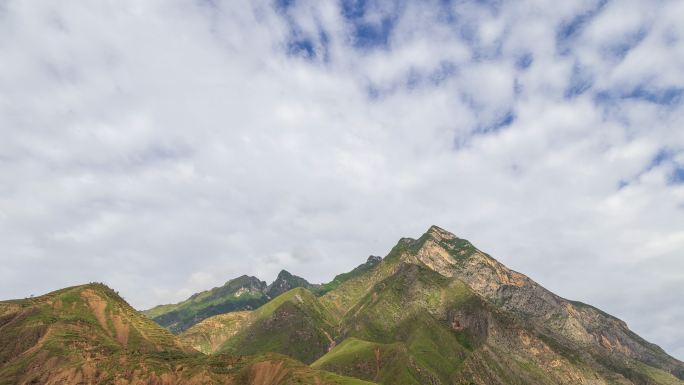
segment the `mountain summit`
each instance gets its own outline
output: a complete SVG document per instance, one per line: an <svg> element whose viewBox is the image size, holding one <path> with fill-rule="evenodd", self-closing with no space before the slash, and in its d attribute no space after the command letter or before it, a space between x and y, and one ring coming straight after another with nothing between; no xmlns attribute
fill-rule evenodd
<svg viewBox="0 0 684 385"><path fill-rule="evenodd" d="M281 270L274 282L272 283L266 288L265 293L269 298L274 298L292 289L300 287L316 290L319 286L310 284L307 280L298 276L292 274L285 270Z"/></svg>

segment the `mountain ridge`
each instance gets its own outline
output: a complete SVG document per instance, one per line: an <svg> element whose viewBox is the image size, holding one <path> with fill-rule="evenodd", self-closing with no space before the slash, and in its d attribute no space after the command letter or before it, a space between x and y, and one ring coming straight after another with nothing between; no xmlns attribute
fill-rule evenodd
<svg viewBox="0 0 684 385"><path fill-rule="evenodd" d="M234 311L253 310L282 294L294 288L303 287L320 296L334 289L345 281L363 272L379 263L383 259L370 255L366 261L347 273L338 274L329 283L317 284L309 283L306 279L290 273L286 270L281 270L271 285L253 276L243 275L227 281L224 285L193 294L186 300L173 304L159 305L141 312L175 334L179 334L194 325L211 316Z"/></svg>
<svg viewBox="0 0 684 385"><path fill-rule="evenodd" d="M0 301L0 385L37 383L134 384L152 383L162 385L215 383L241 385L313 384L450 385L558 385L565 384L612 385L684 385L684 364L631 331L625 322L589 305L559 297L523 274L510 269L469 242L435 225L418 238L401 238L384 258L371 256L364 263L324 284L312 284L283 270L270 286L256 277L240 276L219 287L195 294L175 309L157 307L157 320L169 314L182 314L189 325L176 336L129 306L116 292L101 284L69 287L32 299ZM264 301L248 311L225 305L226 298ZM219 314L208 313L229 309Z"/></svg>
<svg viewBox="0 0 684 385"><path fill-rule="evenodd" d="M313 363L315 367L382 383L451 383L455 380L487 385L520 383L551 384L564 383L563 378L573 378L578 383L607 384L684 384L684 364L630 331L623 321L591 306L557 296L523 274L511 270L467 241L437 226L432 226L420 238L402 238L383 259L316 298L329 318L337 321L329 350ZM463 287L472 299L470 305L444 302L450 287ZM411 363L399 378L396 367L381 365L383 354L391 356L397 365ZM380 364L373 371L367 359L377 359ZM284 352L284 346L271 345L269 349ZM366 359L353 361L350 351ZM431 366L430 361L443 361L441 367ZM433 334L424 335L420 328L431 330ZM306 320L310 325L316 325L315 320ZM356 343L344 343L352 337ZM512 362L506 356L519 357ZM416 330L411 324L423 325ZM257 337L266 333L252 333ZM414 286L423 288L406 290Z"/></svg>

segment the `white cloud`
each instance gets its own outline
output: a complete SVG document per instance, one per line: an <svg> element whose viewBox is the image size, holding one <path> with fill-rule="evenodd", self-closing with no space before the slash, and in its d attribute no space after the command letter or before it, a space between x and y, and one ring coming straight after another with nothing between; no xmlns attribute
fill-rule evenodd
<svg viewBox="0 0 684 385"><path fill-rule="evenodd" d="M594 1L503 3L494 2L414 3L394 7L378 2L355 20L347 19L337 3L297 1L290 9L276 9L271 2L209 2L123 1L108 3L35 3L11 1L0 10L0 244L0 298L21 297L87 281L106 281L139 308L177 300L245 273L270 281L282 267L313 281L323 281L362 262L368 254L384 255L401 236L419 236L431 223L446 227L564 296L592 303L626 320L640 334L684 358L684 332L680 331L684 235L684 184L672 182L673 172L684 166L683 29L678 21L680 1L609 3L579 25L569 39L559 42L561 28L597 6ZM385 19L394 20L387 39L359 35L358 24L381 25ZM604 51L638 29L644 34L617 57ZM665 148L670 155L655 166L650 163ZM589 82L577 85L573 75L579 69Z"/></svg>

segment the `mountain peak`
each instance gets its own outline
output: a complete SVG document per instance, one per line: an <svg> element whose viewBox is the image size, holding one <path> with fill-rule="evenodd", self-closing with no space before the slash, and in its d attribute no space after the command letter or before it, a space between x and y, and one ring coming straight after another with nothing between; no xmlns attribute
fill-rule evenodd
<svg viewBox="0 0 684 385"><path fill-rule="evenodd" d="M452 233L438 226L434 225L433 225L427 230L426 234L428 234L440 240L447 240L456 239L457 237Z"/></svg>
<svg viewBox="0 0 684 385"><path fill-rule="evenodd" d="M279 273L277 277L277 279L286 279L294 277L295 276L283 268Z"/></svg>
<svg viewBox="0 0 684 385"><path fill-rule="evenodd" d="M271 298L274 298L283 293L297 287L309 288L313 286L306 280L298 276L294 275L283 269L279 273L277 277L274 282L269 285L266 289L266 295Z"/></svg>
<svg viewBox="0 0 684 385"><path fill-rule="evenodd" d="M237 289L242 287L249 286L257 287L261 289L266 286L266 283L258 279L257 277L245 275L242 275L238 277L230 280L225 283L223 287L233 287Z"/></svg>

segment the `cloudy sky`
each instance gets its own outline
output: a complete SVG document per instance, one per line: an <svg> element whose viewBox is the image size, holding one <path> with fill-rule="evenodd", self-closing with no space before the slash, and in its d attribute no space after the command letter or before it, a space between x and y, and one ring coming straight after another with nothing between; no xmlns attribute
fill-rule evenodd
<svg viewBox="0 0 684 385"><path fill-rule="evenodd" d="M369 254L385 255L401 236L419 237L432 223L443 226L564 297L591 303L625 320L638 333L684 359L684 77L684 1L493 1L300 1L211 0L3 1L0 7L0 299L23 297L89 281L105 281L138 308L176 301L245 273L271 281L282 268L319 283L364 261Z"/></svg>

